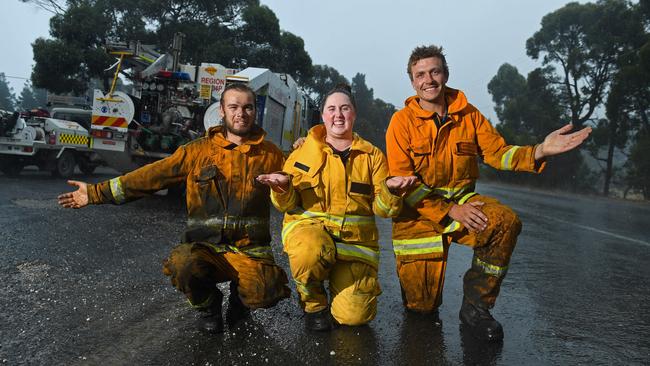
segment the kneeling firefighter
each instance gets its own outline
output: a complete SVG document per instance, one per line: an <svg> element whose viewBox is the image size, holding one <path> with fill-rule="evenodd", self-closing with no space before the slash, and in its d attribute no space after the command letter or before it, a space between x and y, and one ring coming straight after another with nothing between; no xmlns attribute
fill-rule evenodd
<svg viewBox="0 0 650 366"><path fill-rule="evenodd" d="M59 196L59 203L66 208L80 208L90 204L108 203L121 204L185 181L187 190L188 227L183 236L182 243L173 249L168 259L164 261L163 272L170 277L173 285L186 296L190 304L202 313L199 322L199 329L212 333L223 331L222 294L215 284L230 281L230 293L227 319L231 326L249 315L249 309L268 308L290 295L286 273L274 262L270 246L269 217L270 203L269 188L256 182L257 175L280 170L283 159L282 152L270 142L264 140L265 132L255 125L255 93L244 84L234 84L226 86L221 99L221 114L225 125L210 128L206 136L178 148L173 155L124 175L99 184L70 181L79 190Z"/></svg>
<svg viewBox="0 0 650 366"><path fill-rule="evenodd" d="M327 93L321 105L323 124L312 128L303 144L289 156L284 166L284 174L267 174L259 177L260 182L270 185L272 202L281 211L286 212L282 234L284 250L288 255L292 274L299 294L300 305L306 313L305 320L307 328L313 330L330 330L333 318L338 324L361 325L371 321L376 316L377 298L381 293L377 273L379 260L378 233L373 214L385 217L396 216L401 209L402 199L397 194L416 182L416 177L398 177L387 179L387 165L385 156L379 149L352 132L356 114L356 104L348 87L340 86ZM323 285L329 279L330 303Z"/></svg>

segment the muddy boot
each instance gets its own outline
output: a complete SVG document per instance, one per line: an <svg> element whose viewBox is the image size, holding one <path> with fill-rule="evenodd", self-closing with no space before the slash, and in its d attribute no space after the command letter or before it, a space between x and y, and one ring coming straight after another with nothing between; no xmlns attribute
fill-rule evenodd
<svg viewBox="0 0 650 366"><path fill-rule="evenodd" d="M222 298L223 296L219 291L212 302L208 307L204 309L200 309L200 315L197 324L199 330L210 334L214 334L223 332L224 326L223 327L222 308Z"/></svg>
<svg viewBox="0 0 650 366"><path fill-rule="evenodd" d="M231 280L230 287L230 292L227 311L226 312L226 320L230 328L234 327L241 321L250 317L250 310L242 302L239 296L237 288L237 283Z"/></svg>
<svg viewBox="0 0 650 366"><path fill-rule="evenodd" d="M495 320L488 310L474 305L470 303L464 298L459 315L461 322L468 327L474 337L486 341L499 341L503 339L503 330L501 324Z"/></svg>
<svg viewBox="0 0 650 366"><path fill-rule="evenodd" d="M313 313L305 313L305 325L307 329L314 331L327 331L331 330L332 326L332 321L330 313L329 308L327 308L320 311Z"/></svg>

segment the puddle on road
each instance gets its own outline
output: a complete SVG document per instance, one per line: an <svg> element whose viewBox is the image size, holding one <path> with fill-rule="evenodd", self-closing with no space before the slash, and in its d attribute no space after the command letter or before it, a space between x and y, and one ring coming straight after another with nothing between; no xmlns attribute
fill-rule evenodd
<svg viewBox="0 0 650 366"><path fill-rule="evenodd" d="M20 207L36 209L58 209L58 204L55 199L45 199L41 200L35 199L16 199L11 201L13 204Z"/></svg>

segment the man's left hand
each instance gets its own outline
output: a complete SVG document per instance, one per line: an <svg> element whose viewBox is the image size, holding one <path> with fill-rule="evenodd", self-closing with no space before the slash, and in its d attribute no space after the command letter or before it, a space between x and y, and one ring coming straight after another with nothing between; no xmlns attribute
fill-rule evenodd
<svg viewBox="0 0 650 366"><path fill-rule="evenodd" d="M386 185L391 192L392 193L398 195L406 191L410 188L418 183L418 177L414 176L397 176L386 179Z"/></svg>
<svg viewBox="0 0 650 366"><path fill-rule="evenodd" d="M568 132L572 130L573 125L570 123L551 133L545 138L543 143L539 144L535 150L535 160L539 160L545 157L556 155L572 150L578 146L588 137L592 130L591 127L586 127L578 131L569 134Z"/></svg>

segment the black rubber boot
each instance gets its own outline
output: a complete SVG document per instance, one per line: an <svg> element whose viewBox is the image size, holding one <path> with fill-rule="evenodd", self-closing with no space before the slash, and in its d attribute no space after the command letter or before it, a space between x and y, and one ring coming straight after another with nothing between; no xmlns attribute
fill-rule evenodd
<svg viewBox="0 0 650 366"><path fill-rule="evenodd" d="M305 313L305 324L307 329L314 331L328 331L332 329L332 321L330 313L329 308L313 313Z"/></svg>
<svg viewBox="0 0 650 366"><path fill-rule="evenodd" d="M198 330L211 334L215 334L223 332L224 327L223 323L222 310L222 295L219 293L208 308L201 310L200 316L198 320Z"/></svg>
<svg viewBox="0 0 650 366"><path fill-rule="evenodd" d="M230 328L234 327L241 321L250 317L250 312L249 308L244 305L241 300L237 288L237 283L231 280L230 287L230 292L227 311L226 312L226 320Z"/></svg>
<svg viewBox="0 0 650 366"><path fill-rule="evenodd" d="M503 338L503 330L501 324L493 318L493 317L487 309L476 306L470 303L463 297L463 302L460 310L459 317L462 323L470 329L473 336L481 340L488 341L501 341Z"/></svg>

